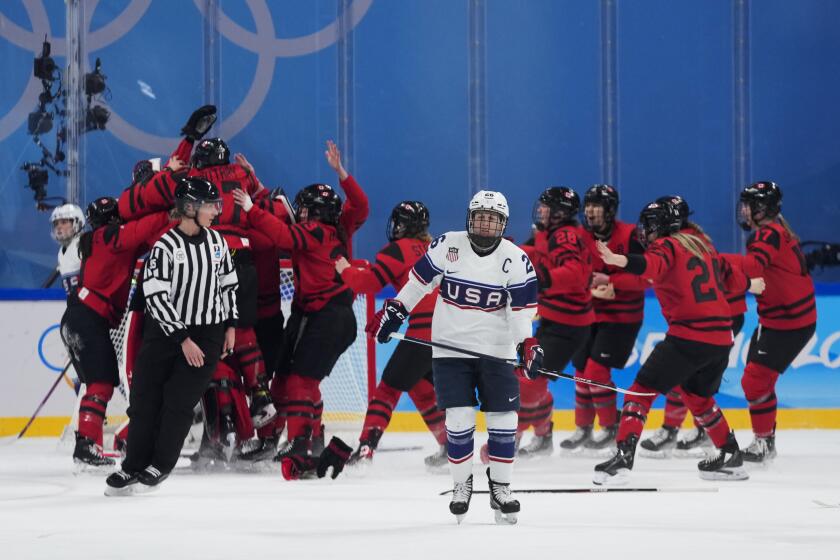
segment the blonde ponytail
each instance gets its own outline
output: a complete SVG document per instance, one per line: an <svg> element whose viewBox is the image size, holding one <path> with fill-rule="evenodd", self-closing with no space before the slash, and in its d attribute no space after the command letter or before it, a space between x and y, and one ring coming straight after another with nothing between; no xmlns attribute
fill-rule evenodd
<svg viewBox="0 0 840 560"><path fill-rule="evenodd" d="M782 215L780 212L777 216L778 223L784 228L791 238L798 242L800 241L799 236L795 233L790 225Z"/></svg>
<svg viewBox="0 0 840 560"><path fill-rule="evenodd" d="M698 235L680 232L671 235L672 238L688 251L695 256L702 259L706 255L712 254L709 244L700 237Z"/></svg>

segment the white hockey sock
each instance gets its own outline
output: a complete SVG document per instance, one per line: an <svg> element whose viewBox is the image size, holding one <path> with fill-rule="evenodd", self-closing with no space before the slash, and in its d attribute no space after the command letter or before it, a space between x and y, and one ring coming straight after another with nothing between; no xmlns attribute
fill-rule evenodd
<svg viewBox="0 0 840 560"><path fill-rule="evenodd" d="M446 409L446 416L447 446L450 470L454 482L459 483L465 482L472 472L474 445L475 417L475 409L471 407L457 407Z"/></svg>
<svg viewBox="0 0 840 560"><path fill-rule="evenodd" d="M511 482L515 449L515 440L518 417L516 412L511 411L507 412L486 412L486 417L488 433L488 451L490 462L490 476L493 481L507 484Z"/></svg>

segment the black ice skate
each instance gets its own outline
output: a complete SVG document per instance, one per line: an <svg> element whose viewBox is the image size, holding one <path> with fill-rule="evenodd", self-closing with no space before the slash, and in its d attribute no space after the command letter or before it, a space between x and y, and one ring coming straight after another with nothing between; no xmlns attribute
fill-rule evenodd
<svg viewBox="0 0 840 560"><path fill-rule="evenodd" d="M469 508L473 487L473 477L471 474L468 479L462 483L455 482L453 490L453 496L449 505L450 512L456 516L457 523L460 524L464 518Z"/></svg>
<svg viewBox="0 0 840 560"><path fill-rule="evenodd" d="M574 453L579 452L583 449L584 444L592 438L592 426L586 426L580 427L580 425L570 437L560 442L560 449L565 452L570 452Z"/></svg>
<svg viewBox="0 0 840 560"><path fill-rule="evenodd" d="M595 466L595 473L593 477L593 483L597 485L617 485L626 484L629 478L629 474L633 467L635 450L638 439L636 435L630 435L627 439L616 444L616 452L612 458Z"/></svg>
<svg viewBox="0 0 840 560"><path fill-rule="evenodd" d="M76 441L73 456L74 463L75 463L83 468L90 467L100 468L114 466L116 462L112 459L103 455L100 447L91 439L81 436L77 431L76 436Z"/></svg>
<svg viewBox="0 0 840 560"><path fill-rule="evenodd" d="M712 443L706 432L703 428L695 427L686 434L684 438L679 439L673 452L674 457L699 457L705 455L705 449L713 447Z"/></svg>
<svg viewBox="0 0 840 560"><path fill-rule="evenodd" d="M136 493L146 493L154 491L158 489L160 485L169 475L168 473L163 473L155 467L151 466L151 465L137 475L138 482L140 483L136 488Z"/></svg>
<svg viewBox="0 0 840 560"><path fill-rule="evenodd" d="M325 449L325 426L322 424L320 427L320 431L319 435L312 437L311 454L314 458L318 458Z"/></svg>
<svg viewBox="0 0 840 560"><path fill-rule="evenodd" d="M593 432L591 437L583 443L584 450L590 454L598 456L608 456L615 448L615 440L618 430L618 422L612 426L602 427L596 436Z"/></svg>
<svg viewBox="0 0 840 560"><path fill-rule="evenodd" d="M377 428L373 428L368 431L367 437L359 441L359 447L353 452L348 460L347 465L361 466L368 464L372 461L374 453L383 434L381 430Z"/></svg>
<svg viewBox="0 0 840 560"><path fill-rule="evenodd" d="M260 438L255 440L251 440L247 448L243 448L239 456L239 459L250 462L258 462L272 459L277 452L277 446L280 439L276 437Z"/></svg>
<svg viewBox="0 0 840 560"><path fill-rule="evenodd" d="M260 387L253 392L249 409L253 425L255 429L260 429L273 421L277 414L277 412L270 395L267 389Z"/></svg>
<svg viewBox="0 0 840 560"><path fill-rule="evenodd" d="M137 473L121 470L113 473L107 477L106 482L105 496L114 497L129 496L133 494L138 481Z"/></svg>
<svg viewBox="0 0 840 560"><path fill-rule="evenodd" d="M706 459L698 463L699 475L701 479L708 480L746 480L750 477L743 467L743 458L737 442L735 438L734 433L730 432L725 445L717 450L717 454Z"/></svg>
<svg viewBox="0 0 840 560"><path fill-rule="evenodd" d="M488 479L491 509L494 511L495 520L497 524L507 524L512 525L517 523L520 509L520 502L512 497L509 484L496 482L491 479L490 472L490 467L486 471Z"/></svg>
<svg viewBox="0 0 840 560"><path fill-rule="evenodd" d="M775 445L775 435L764 437L755 437L754 441L747 447L743 450L742 455L743 460L752 463L758 463L763 464L769 462L777 456Z"/></svg>
<svg viewBox="0 0 840 560"><path fill-rule="evenodd" d="M553 421L549 425L549 430L546 435L542 436L534 435L530 442L526 445L518 449L517 458L524 459L530 459L543 456L543 457L550 456L553 451Z"/></svg>
<svg viewBox="0 0 840 560"><path fill-rule="evenodd" d="M446 445L440 445L438 451L424 458L424 463L428 472L438 474L447 472L449 463L448 458L448 454Z"/></svg>
<svg viewBox="0 0 840 560"><path fill-rule="evenodd" d="M663 426L656 430L652 436L641 441L639 453L643 457L662 459L669 458L677 443L678 427Z"/></svg>

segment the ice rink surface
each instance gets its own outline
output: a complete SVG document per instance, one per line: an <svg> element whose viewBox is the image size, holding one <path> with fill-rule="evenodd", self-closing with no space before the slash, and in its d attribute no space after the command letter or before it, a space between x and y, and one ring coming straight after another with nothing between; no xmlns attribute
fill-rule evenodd
<svg viewBox="0 0 840 560"><path fill-rule="evenodd" d="M747 482L705 482L698 478L694 459L655 460L638 457L629 486L676 489L719 488L718 492L579 494L521 494L522 509L517 526L496 526L486 495L475 495L465 522L459 527L448 510L448 498L438 494L452 486L448 475L428 475L421 459L435 448L429 434L386 433L380 445L384 449L365 472L345 472L336 480L284 481L278 472L197 474L181 464L158 492L129 498L104 498L104 474L74 474L69 451L58 451L55 439L28 439L0 445L0 559L267 559L424 559L497 558L501 559L600 558L623 560L634 558L828 558L840 555L840 508L824 508L813 501L840 504L840 431L782 431L777 438L779 456L769 468L752 468ZM595 458L560 456L556 450L552 458L516 463L513 488L589 488ZM476 490L487 490L483 466L475 464ZM743 447L752 440L748 433L737 434ZM392 449L419 446L423 449L397 451ZM556 432L554 445L567 434ZM477 445L487 436L479 433Z"/></svg>

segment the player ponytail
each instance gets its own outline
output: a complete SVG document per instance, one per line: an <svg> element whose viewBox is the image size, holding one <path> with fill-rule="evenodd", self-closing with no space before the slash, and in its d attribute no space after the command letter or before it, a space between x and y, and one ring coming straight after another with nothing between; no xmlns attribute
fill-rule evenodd
<svg viewBox="0 0 840 560"><path fill-rule="evenodd" d="M706 233L700 225L692 221L686 220L686 228L694 230L697 236L704 240L708 245L712 245L712 241L710 236Z"/></svg>
<svg viewBox="0 0 840 560"><path fill-rule="evenodd" d="M702 259L704 256L712 253L709 244L696 234L682 232L678 232L671 235L672 238L688 251L695 256Z"/></svg>
<svg viewBox="0 0 840 560"><path fill-rule="evenodd" d="M785 230L791 238L798 242L800 241L799 236L795 233L790 225L786 220L780 212L776 218L778 222Z"/></svg>

